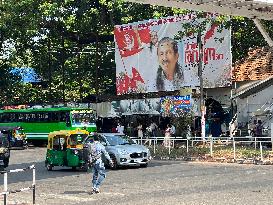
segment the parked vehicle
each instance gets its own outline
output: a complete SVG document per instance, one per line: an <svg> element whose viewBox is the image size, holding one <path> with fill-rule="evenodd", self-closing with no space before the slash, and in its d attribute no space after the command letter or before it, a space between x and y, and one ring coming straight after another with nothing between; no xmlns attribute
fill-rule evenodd
<svg viewBox="0 0 273 205"><path fill-rule="evenodd" d="M4 170L4 168L8 167L9 163L10 154L9 143L8 136L3 134L4 133L0 133L0 170Z"/></svg>
<svg viewBox="0 0 273 205"><path fill-rule="evenodd" d="M83 140L88 136L89 132L85 130L77 129L69 131L67 130L56 131L49 133L48 137L48 141L45 165L48 171L50 171L56 166L63 166L72 167L73 170L76 170L76 168L80 168L82 170L87 171L89 167L88 162L84 157Z"/></svg>
<svg viewBox="0 0 273 205"><path fill-rule="evenodd" d="M114 164L111 168L115 169L121 166L134 166L147 167L149 162L150 162L151 156L150 152L148 148L142 145L137 144L131 139L127 136L123 134L113 133L98 133L96 137L97 137L100 142L105 146L106 150L109 154ZM105 163L108 164L108 163L105 159ZM86 138L86 141L88 141L88 138Z"/></svg>
<svg viewBox="0 0 273 205"><path fill-rule="evenodd" d="M25 148L27 145L26 136L24 132L23 128L15 126L11 126L7 127L0 127L0 131L2 134L7 136L9 143L9 147L12 148Z"/></svg>
<svg viewBox="0 0 273 205"><path fill-rule="evenodd" d="M0 127L8 127L12 126L23 127L25 132L27 141L35 145L41 145L47 142L48 140L47 138L49 133L58 130L73 130L78 128L83 129L84 128L90 132L96 131L96 126L95 113L92 109L84 108L60 107L45 108L41 107L34 107L30 109L16 109L0 110Z"/></svg>

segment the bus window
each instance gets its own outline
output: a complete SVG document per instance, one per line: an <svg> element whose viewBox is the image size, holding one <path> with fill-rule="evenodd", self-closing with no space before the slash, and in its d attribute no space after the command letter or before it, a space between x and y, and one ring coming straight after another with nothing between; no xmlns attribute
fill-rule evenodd
<svg viewBox="0 0 273 205"><path fill-rule="evenodd" d="M80 110L76 111L71 111L70 116L71 114L71 122L72 128L74 125L74 127L78 126L83 127L89 127L94 125L95 121L94 115L93 111L87 110Z"/></svg>

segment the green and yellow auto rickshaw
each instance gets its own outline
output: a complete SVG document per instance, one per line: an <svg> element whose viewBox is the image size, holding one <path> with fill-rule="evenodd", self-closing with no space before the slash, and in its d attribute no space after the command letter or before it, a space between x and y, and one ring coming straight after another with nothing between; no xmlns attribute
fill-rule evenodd
<svg viewBox="0 0 273 205"><path fill-rule="evenodd" d="M9 143L7 135L5 135L2 133L0 133L0 171L3 171L4 169L4 168L8 167L9 163L10 154Z"/></svg>
<svg viewBox="0 0 273 205"><path fill-rule="evenodd" d="M26 135L22 127L14 126L8 126L6 127L0 127L0 132L7 136L9 143L10 148L20 148L25 149L23 148L27 147Z"/></svg>
<svg viewBox="0 0 273 205"><path fill-rule="evenodd" d="M82 170L87 171L89 167L88 165L88 161L84 155L83 140L88 136L89 132L85 130L75 129L77 130L66 130L56 131L49 133L48 137L48 141L45 165L48 171L52 170L54 166L63 166L72 167L73 170L76 170L76 168L80 168Z"/></svg>

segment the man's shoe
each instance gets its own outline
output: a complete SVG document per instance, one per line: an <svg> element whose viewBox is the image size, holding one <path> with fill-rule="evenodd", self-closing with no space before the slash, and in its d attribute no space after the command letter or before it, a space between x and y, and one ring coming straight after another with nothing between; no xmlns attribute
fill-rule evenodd
<svg viewBox="0 0 273 205"><path fill-rule="evenodd" d="M100 191L97 187L95 190L94 188L94 192L97 194L101 192Z"/></svg>
<svg viewBox="0 0 273 205"><path fill-rule="evenodd" d="M100 193L99 189L93 188L91 192L90 191L90 195L95 194L96 194Z"/></svg>

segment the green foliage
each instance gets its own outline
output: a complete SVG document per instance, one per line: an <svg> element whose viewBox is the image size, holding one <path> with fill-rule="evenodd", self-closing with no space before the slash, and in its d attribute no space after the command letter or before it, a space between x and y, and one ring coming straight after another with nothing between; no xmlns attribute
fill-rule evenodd
<svg viewBox="0 0 273 205"><path fill-rule="evenodd" d="M210 155L210 147L208 146L199 146L189 147L189 151L187 154L187 151L185 143L176 143L176 144L175 148L171 148L170 151L170 155L169 153L169 149L170 148L159 145L155 147L155 153L153 147L150 148L151 153L153 157L158 158L180 158L193 157L201 159L205 159L207 155ZM236 147L236 158L239 159L250 159L248 158L256 159L260 158L260 153L259 149L255 149L251 147L247 147L241 146L243 147ZM216 158L221 158L232 159L233 157L233 147L228 145L229 146L214 146L213 149L213 157ZM265 150L263 152L263 156L264 158L268 157L269 153L269 151Z"/></svg>
<svg viewBox="0 0 273 205"><path fill-rule="evenodd" d="M114 25L124 24L154 18L164 17L186 13L186 10L130 3L119 0L83 0L79 1L73 0L22 0L18 1L10 0L5 0L1 6L0 27L0 43L5 62L0 63L1 74L4 80L0 87L2 97L0 104L33 103L71 101L82 101L89 96L96 94L96 87L98 87L98 95L106 94L115 95L115 82L114 43L112 42ZM249 48L267 45L251 20L240 17L232 17L228 26L232 25L232 49L234 62L246 56ZM11 67L33 67L45 82L41 85L23 85L19 83L19 79L14 79L7 70ZM272 36L272 22L262 21ZM183 132L185 119L178 119L177 126ZM219 16L214 23L221 23L226 21L226 16ZM109 39L96 44L96 38L103 39ZM197 32L189 27L189 32ZM204 16L205 14L201 12L197 15Z"/></svg>
<svg viewBox="0 0 273 205"><path fill-rule="evenodd" d="M172 122L176 128L176 135L179 136L186 137L186 135L188 131L188 125L191 125L193 121L194 116L193 113L189 112L185 112L183 113L177 117L173 118L173 122Z"/></svg>

